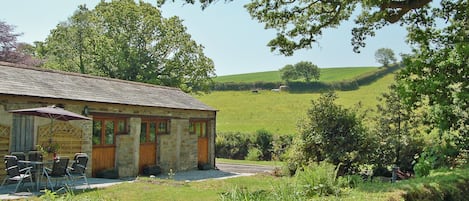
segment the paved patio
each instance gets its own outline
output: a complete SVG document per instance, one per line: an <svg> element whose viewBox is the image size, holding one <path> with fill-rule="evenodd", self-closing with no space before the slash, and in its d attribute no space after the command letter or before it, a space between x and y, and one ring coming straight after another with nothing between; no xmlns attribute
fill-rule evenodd
<svg viewBox="0 0 469 201"><path fill-rule="evenodd" d="M174 175L162 174L156 176L156 178L167 179L170 177L175 180L182 181L202 181L210 179L224 179L242 176L250 176L254 173L237 173L229 171L219 170L189 170L191 171L174 172ZM37 193L34 189L35 187L35 183L26 182L23 187L19 191L21 192L15 193L11 193L15 190L16 184L11 184L0 187L0 200L19 199L26 199L31 196L39 196L45 193L42 191ZM103 188L117 184L125 182L133 182L136 178L115 179L91 178L87 178L91 188ZM83 179L77 180L75 184L74 182L75 189L79 190L87 188L87 185L85 184Z"/></svg>
<svg viewBox="0 0 469 201"><path fill-rule="evenodd" d="M17 193L12 192L15 190L16 184L10 184L0 187L0 200L19 199L25 199L30 196L39 196L43 194L43 190L40 192L35 191L35 183L26 182L23 187L20 188ZM132 179L125 180L115 179L92 178L87 178L91 188L102 188L117 184L124 182L131 182L134 180ZM79 180L74 183L76 190L88 188L86 184L84 184L84 180ZM3 182L3 177L2 180Z"/></svg>

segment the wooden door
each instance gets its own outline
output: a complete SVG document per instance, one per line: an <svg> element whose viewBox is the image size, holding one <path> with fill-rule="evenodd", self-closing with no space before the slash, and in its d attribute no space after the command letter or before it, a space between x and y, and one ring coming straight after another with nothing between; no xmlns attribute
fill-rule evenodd
<svg viewBox="0 0 469 201"><path fill-rule="evenodd" d="M198 165L204 165L208 163L208 156L209 140L207 132L207 126L208 122L205 120L192 120L190 124L190 132L197 135L198 137Z"/></svg>
<svg viewBox="0 0 469 201"><path fill-rule="evenodd" d="M139 172L142 173L145 166L149 166L156 165L157 163L157 140L156 136L158 131L157 126L160 122L156 120L142 120L141 126L140 137L139 161Z"/></svg>
<svg viewBox="0 0 469 201"><path fill-rule="evenodd" d="M141 174L145 166L149 166L156 165L156 143L146 143L140 145L140 151L139 166L139 170Z"/></svg>
<svg viewBox="0 0 469 201"><path fill-rule="evenodd" d="M208 137L199 137L198 140L198 164L207 164L208 162Z"/></svg>
<svg viewBox="0 0 469 201"><path fill-rule="evenodd" d="M121 133L125 133L127 128L125 119L121 118L103 117L93 117L93 133L92 140L93 144L92 157L92 175L95 176L99 172L103 170L111 169L115 168L116 160L116 156L115 135Z"/></svg>
<svg viewBox="0 0 469 201"><path fill-rule="evenodd" d="M99 172L107 169L111 169L115 167L115 146L94 146L92 152L92 169L93 177Z"/></svg>

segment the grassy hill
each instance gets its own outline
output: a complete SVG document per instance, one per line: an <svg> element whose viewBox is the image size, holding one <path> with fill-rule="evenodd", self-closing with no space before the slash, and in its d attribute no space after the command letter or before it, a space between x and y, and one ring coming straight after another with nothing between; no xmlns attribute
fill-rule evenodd
<svg viewBox="0 0 469 201"><path fill-rule="evenodd" d="M320 71L321 75L319 81L324 82L329 82L345 80L351 79L365 73L376 71L379 67L345 67L341 68L321 68ZM214 79L215 82L261 82L259 81L266 82L281 82L281 73L278 71L267 71L265 72L261 72L251 73L232 75L220 76Z"/></svg>
<svg viewBox="0 0 469 201"><path fill-rule="evenodd" d="M216 91L209 94L196 97L203 102L219 110L217 117L217 132L233 132L237 131L244 132L254 132L260 129L265 129L276 134L291 134L296 133L296 126L298 121L306 116L306 111L310 106L310 101L317 98L321 94L315 93L296 93L261 91L257 94L246 91ZM377 103L377 97L388 90L388 86L394 82L394 75L390 74L377 81L369 85L361 86L358 90L348 91L337 91L338 98L337 103L348 107L352 107L360 101L365 109L375 109Z"/></svg>

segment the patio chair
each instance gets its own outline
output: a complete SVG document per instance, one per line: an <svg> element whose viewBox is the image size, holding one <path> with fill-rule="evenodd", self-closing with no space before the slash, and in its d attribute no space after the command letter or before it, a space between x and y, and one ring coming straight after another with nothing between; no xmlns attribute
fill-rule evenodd
<svg viewBox="0 0 469 201"><path fill-rule="evenodd" d="M52 168L53 169L45 168L44 175L45 175L47 179L47 183L51 186L52 191L55 191L51 181L52 179L56 180L55 188L56 187L58 187L58 181L61 180L66 180L67 184L69 184L69 176L67 173L67 168L69 160L68 158L59 158L54 160ZM47 184L46 187L47 189Z"/></svg>
<svg viewBox="0 0 469 201"><path fill-rule="evenodd" d="M4 160L5 164L5 168L7 175L2 184L2 186L8 181L18 182L17 183L14 193L15 192L16 193L17 192L20 185L24 185L24 180L29 178L29 179L31 183L33 182L31 172L31 167L27 167L22 169L19 168L18 164L18 160L16 156L10 155L5 155Z"/></svg>
<svg viewBox="0 0 469 201"><path fill-rule="evenodd" d="M19 161L25 161L26 159L26 154L23 152L11 152L10 155L16 156ZM26 167L27 167L27 165L23 163L18 163L19 168L22 169Z"/></svg>
<svg viewBox="0 0 469 201"><path fill-rule="evenodd" d="M89 159L88 155L84 153L76 153L72 164L67 170L68 170L68 174L73 185L78 179L83 178L89 189L90 188L91 188L89 184L87 179L86 174L87 163Z"/></svg>
<svg viewBox="0 0 469 201"><path fill-rule="evenodd" d="M18 160L26 160L26 154L23 152L11 152L11 154L9 155L16 156Z"/></svg>
<svg viewBox="0 0 469 201"><path fill-rule="evenodd" d="M43 155L41 151L29 151L28 153L28 157L29 161L43 161Z"/></svg>

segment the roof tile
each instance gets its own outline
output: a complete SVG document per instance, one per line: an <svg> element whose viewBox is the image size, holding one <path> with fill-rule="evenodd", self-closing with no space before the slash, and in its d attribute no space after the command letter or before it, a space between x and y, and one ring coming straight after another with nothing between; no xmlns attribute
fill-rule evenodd
<svg viewBox="0 0 469 201"><path fill-rule="evenodd" d="M183 109L216 111L215 109L201 102L190 95L176 88L167 87L148 84L101 77L37 68L3 62L0 62L0 94L21 95L39 97L85 101L143 106Z"/></svg>

